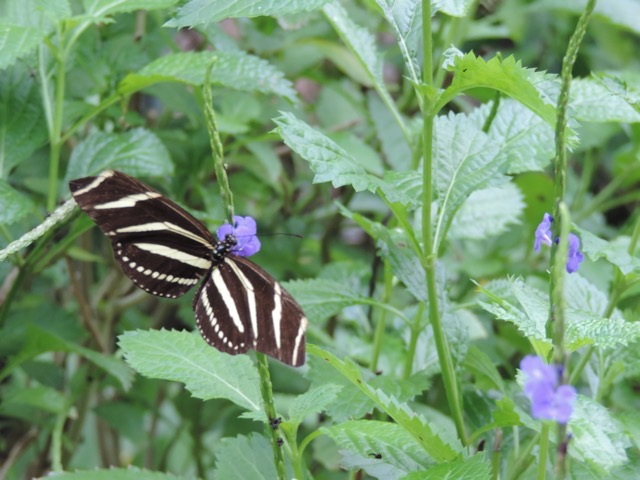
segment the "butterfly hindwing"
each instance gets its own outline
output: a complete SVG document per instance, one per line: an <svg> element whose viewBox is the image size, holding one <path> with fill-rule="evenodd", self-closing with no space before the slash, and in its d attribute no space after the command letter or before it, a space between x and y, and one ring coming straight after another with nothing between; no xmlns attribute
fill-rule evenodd
<svg viewBox="0 0 640 480"><path fill-rule="evenodd" d="M88 177L70 181L70 188L78 205L92 218L103 232L111 239L114 255L124 272L136 285L155 295L174 298L180 296L193 287L212 265L209 255L215 241L201 223L178 205L136 179L116 171L106 171L95 177Z"/></svg>
<svg viewBox="0 0 640 480"><path fill-rule="evenodd" d="M194 309L199 330L208 343L223 351L230 353L241 353L251 348L275 358L290 365L297 366L304 364L305 355L304 334L308 322L301 308L286 290L262 269L251 261L239 256L230 255L206 277L194 300Z"/></svg>

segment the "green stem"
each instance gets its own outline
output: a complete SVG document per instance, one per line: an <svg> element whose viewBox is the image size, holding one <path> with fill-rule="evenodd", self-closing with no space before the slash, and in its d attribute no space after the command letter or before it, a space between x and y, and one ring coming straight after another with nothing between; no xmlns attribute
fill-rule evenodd
<svg viewBox="0 0 640 480"><path fill-rule="evenodd" d="M278 477L278 480L286 480L287 476L282 447L278 445L279 436L278 429L271 428L269 422L277 418L277 414L273 400L272 388L267 357L263 353L256 352L257 365L260 377L260 382L261 392L264 403L264 407L267 418L267 422L266 429L271 439L271 443L274 456L274 461Z"/></svg>
<svg viewBox="0 0 640 480"><path fill-rule="evenodd" d="M428 91L433 85L433 76L432 57L433 53L431 21L431 4L429 0L422 0L423 28L423 74L422 97L423 133L422 131L423 164L422 232L424 249L423 260L425 269L429 304L429 319L432 327L445 390L450 410L459 438L464 445L468 444L464 423L462 409L462 403L459 396L456 374L447 340L443 328L439 310L436 283L436 253L433 249L431 207L433 196L433 132L434 120L433 101Z"/></svg>
<svg viewBox="0 0 640 480"><path fill-rule="evenodd" d="M546 467L548 455L549 447L549 440L550 422L543 421L540 435L539 448L538 468L537 473L537 480L544 480L546 477Z"/></svg>
<svg viewBox="0 0 640 480"><path fill-rule="evenodd" d="M57 414L53 429L52 436L51 455L52 453L52 470L55 472L63 472L62 457L62 447L63 449L62 441L63 429L66 417L66 409L64 412L60 412Z"/></svg>
<svg viewBox="0 0 640 480"><path fill-rule="evenodd" d="M412 373L418 338L422 330L423 324L422 320L425 306L425 303L420 303L414 320L410 328L410 336L409 347L405 359L403 374L403 378L406 379L410 377Z"/></svg>

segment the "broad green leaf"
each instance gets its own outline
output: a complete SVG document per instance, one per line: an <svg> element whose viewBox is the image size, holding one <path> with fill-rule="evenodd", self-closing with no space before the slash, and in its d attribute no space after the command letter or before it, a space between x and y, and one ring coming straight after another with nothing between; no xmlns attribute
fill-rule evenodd
<svg viewBox="0 0 640 480"><path fill-rule="evenodd" d="M631 445L624 432L623 425L614 419L608 409L595 401L583 395L578 395L572 416L569 422L569 427L573 437L569 445L569 453L579 461L585 461L595 464L606 472L627 462L626 448Z"/></svg>
<svg viewBox="0 0 640 480"><path fill-rule="evenodd" d="M421 447L401 426L391 423L372 420L355 420L323 428L322 431L328 435L335 441L342 456L341 465L349 470L363 470L373 477L381 479L397 479L410 472L422 470L435 463L425 453ZM382 458L375 458L378 454Z"/></svg>
<svg viewBox="0 0 640 480"><path fill-rule="evenodd" d="M150 131L140 128L124 133L109 133L97 132L86 138L74 148L69 163L66 175L65 183L73 179L95 174L110 168L122 170L133 176L158 175L169 175L173 173L173 166L167 149L156 135Z"/></svg>
<svg viewBox="0 0 640 480"><path fill-rule="evenodd" d="M475 239L479 240L500 235L509 229L509 225L521 223L520 218L525 206L521 192L512 182L500 186L490 187L472 192L463 204L453 220L449 234L450 238L467 239Z"/></svg>
<svg viewBox="0 0 640 480"><path fill-rule="evenodd" d="M4 23L36 28L37 29L40 40L50 33L54 29L57 22L68 19L72 16L72 11L68 0L58 0L54 1L42 0L3 0L0 4L0 18L4 20Z"/></svg>
<svg viewBox="0 0 640 480"><path fill-rule="evenodd" d="M198 25L207 25L228 18L288 15L318 9L330 0L282 0L275 2L265 2L261 0L239 0L231 2L212 2L208 0L188 0L183 6L179 8L175 18L166 23L166 26L175 27L190 27Z"/></svg>
<svg viewBox="0 0 640 480"><path fill-rule="evenodd" d="M399 172L388 170L385 174L383 180L380 185L380 189L388 202L394 203L398 202L410 208L416 208L422 204L422 173L417 171L407 171Z"/></svg>
<svg viewBox="0 0 640 480"><path fill-rule="evenodd" d="M621 318L605 318L595 315L590 312L571 309L567 309L566 314L567 325L566 334L566 344L568 351L574 351L583 346L588 345L594 345L601 348L616 348L634 343L640 339L640 323L636 322L629 322Z"/></svg>
<svg viewBox="0 0 640 480"><path fill-rule="evenodd" d="M372 81L366 68L359 60L357 55L347 48L340 44L320 39L312 39L304 42L305 46L314 49L316 53L323 55L329 60L337 66L341 71L355 82L363 86L372 87ZM330 88L330 85L326 85L325 88Z"/></svg>
<svg viewBox="0 0 640 480"><path fill-rule="evenodd" d="M335 188L346 185L352 185L356 191L369 190L374 192L380 183L379 179L367 173L351 155L326 136L314 129L304 122L298 119L292 113L284 113L273 121L278 125L277 130L287 145L305 160L309 162L311 168L315 174L313 183L331 182Z"/></svg>
<svg viewBox="0 0 640 480"><path fill-rule="evenodd" d="M368 303L369 299L361 295L346 285L334 281L321 279L309 279L288 282L286 285L287 290L293 295L303 308L307 317L313 322L319 322L338 313L343 309L352 305Z"/></svg>
<svg viewBox="0 0 640 480"><path fill-rule="evenodd" d="M48 476L59 480L179 480L193 477L186 477L160 472L140 469L136 467L131 466L128 468L123 468L93 469L84 471L66 472L51 474Z"/></svg>
<svg viewBox="0 0 640 480"><path fill-rule="evenodd" d="M435 466L430 468L424 472L415 472L403 477L402 480L454 480L458 479L471 480L489 480L493 478L490 462L486 459L484 453L477 453L468 458L457 459L453 461Z"/></svg>
<svg viewBox="0 0 640 480"><path fill-rule="evenodd" d="M555 105L557 96L559 92L559 83L555 76L542 73L522 67L521 63L512 56L502 59L496 56L487 61L471 52L463 56L456 58L452 69L453 79L450 85L441 96L436 106L436 111L438 111L456 97L465 91L472 88L488 88L500 91L521 103L534 112L551 126L555 128Z"/></svg>
<svg viewBox="0 0 640 480"><path fill-rule="evenodd" d="M343 361L314 345L308 344L307 349L308 353L318 356L326 361L346 378L371 400L375 403L376 407L388 415L398 424L404 428L425 451L437 462L450 461L458 456L462 448L459 443L449 443L444 441L441 436L442 432L435 428L418 415L405 403L400 403L393 397L388 395L380 389L376 389L364 382L359 369L354 363L347 358Z"/></svg>
<svg viewBox="0 0 640 480"><path fill-rule="evenodd" d="M344 8L339 2L333 2L323 6L323 11L327 18L342 40L355 54L367 73L371 83L378 93L384 100L385 105L394 112L395 118L400 119L400 115L395 106L395 104L388 91L385 84L382 73L382 58L376 48L376 42L374 37L369 31L353 22Z"/></svg>
<svg viewBox="0 0 640 480"><path fill-rule="evenodd" d="M415 84L419 84L421 79L421 67L418 60L421 54L422 42L422 0L376 0L376 2L381 9L387 21L391 26L395 32L398 45L402 54L409 79Z"/></svg>
<svg viewBox="0 0 640 480"><path fill-rule="evenodd" d="M596 2L594 9L593 16L602 18L618 26L623 27L637 34L640 33L640 5L634 0L608 0L603 2ZM531 4L530 9L535 13L537 10L547 12L557 10L570 12L579 15L583 13L586 4L586 0L542 0Z"/></svg>
<svg viewBox="0 0 640 480"><path fill-rule="evenodd" d="M570 105L574 111L574 115L577 119L582 121L599 123L604 122L612 122L635 123L640 122L640 112L635 109L625 98L608 88L605 83L599 79L594 78L572 79L570 94Z"/></svg>
<svg viewBox="0 0 640 480"><path fill-rule="evenodd" d="M566 276L565 282L565 295L567 306L573 309L586 311L597 316L604 314L608 306L609 299L607 295L578 272ZM612 318L620 318L619 310L615 309Z"/></svg>
<svg viewBox="0 0 640 480"><path fill-rule="evenodd" d="M68 401L62 393L52 388L40 385L29 387L4 395L0 408L4 409L13 405L34 407L40 410L56 414L66 413L68 406Z"/></svg>
<svg viewBox="0 0 640 480"><path fill-rule="evenodd" d="M15 63L16 60L29 54L36 48L44 36L44 32L32 27L4 23L0 23L0 70Z"/></svg>
<svg viewBox="0 0 640 480"><path fill-rule="evenodd" d="M496 408L493 414L493 427L498 427L517 426L522 425L520 415L516 409L514 401L509 396L505 396L496 402Z"/></svg>
<svg viewBox="0 0 640 480"><path fill-rule="evenodd" d="M4 180L0 180L0 224L5 225L10 225L18 221L28 214L33 210L33 203L29 197L16 190Z"/></svg>
<svg viewBox="0 0 640 480"><path fill-rule="evenodd" d="M603 257L609 262L619 268L622 273L626 275L632 273L640 274L640 258L630 255L621 245L609 243L586 230L574 227L581 240L583 253L587 254L593 262Z"/></svg>
<svg viewBox="0 0 640 480"><path fill-rule="evenodd" d="M494 389L504 393L505 391L505 386L500 374L488 355L476 346L470 346L463 362L464 368L476 377L476 385L484 389Z"/></svg>
<svg viewBox="0 0 640 480"><path fill-rule="evenodd" d="M48 137L39 84L30 73L26 65L21 63L0 74L0 179L7 178L13 167L19 164L31 156L36 150L44 145Z"/></svg>
<svg viewBox="0 0 640 480"><path fill-rule="evenodd" d="M439 12L445 13L451 16L456 17L467 17L470 13L470 9L477 4L475 4L474 0L432 0L432 5L436 5Z"/></svg>
<svg viewBox="0 0 640 480"><path fill-rule="evenodd" d="M0 375L0 379L4 378L9 375L19 366L45 352L59 352L74 353L84 357L113 377L117 380L126 391L131 385L134 373L119 359L105 355L81 346L74 342L61 337L54 332L45 330L36 325L29 323L26 328L26 340L17 353L3 370Z"/></svg>
<svg viewBox="0 0 640 480"><path fill-rule="evenodd" d="M262 402L259 389L259 379L257 371L247 355L231 356L209 346L198 335L183 331L131 331L119 336L119 345L123 350L127 363L142 375L152 378L182 382L194 397L206 400L214 398L225 398L250 411L262 410Z"/></svg>
<svg viewBox="0 0 640 480"><path fill-rule="evenodd" d="M312 388L303 394L296 397L289 406L289 421L298 425L308 416L320 413L325 409L325 407L333 401L342 388L340 385L330 384Z"/></svg>
<svg viewBox="0 0 640 480"><path fill-rule="evenodd" d="M96 21L102 21L105 16L113 15L121 13L132 12L138 10L146 10L167 9L173 7L179 0L90 0L83 0L83 4L87 15L95 18Z"/></svg>
<svg viewBox="0 0 640 480"><path fill-rule="evenodd" d="M270 444L266 437L254 433L248 436L240 436L233 438L223 438L215 448L216 464L212 477L227 480L270 480L278 478L274 463L273 454Z"/></svg>
<svg viewBox="0 0 640 480"><path fill-rule="evenodd" d="M99 418L132 442L141 444L147 440L148 436L145 426L146 411L143 405L132 402L128 398L120 400L104 401L92 409Z"/></svg>
<svg viewBox="0 0 640 480"><path fill-rule="evenodd" d="M283 73L262 58L242 52L216 52L206 51L197 53L191 52L174 53L164 56L152 62L137 72L127 75L122 81L118 88L118 93L125 95L135 92L160 82L177 82L192 85L204 85L207 68L212 68L211 81L215 84L243 91L256 92L279 95L292 102L296 102L296 94L290 81L285 78Z"/></svg>
<svg viewBox="0 0 640 480"><path fill-rule="evenodd" d="M370 92L367 97L370 116L376 130L376 134L380 142L382 151L386 159L386 163L393 168L390 172L401 172L406 171L411 167L412 161L412 152L398 124L391 113L386 107L378 95L374 92ZM410 171L410 173L418 173L416 172Z"/></svg>

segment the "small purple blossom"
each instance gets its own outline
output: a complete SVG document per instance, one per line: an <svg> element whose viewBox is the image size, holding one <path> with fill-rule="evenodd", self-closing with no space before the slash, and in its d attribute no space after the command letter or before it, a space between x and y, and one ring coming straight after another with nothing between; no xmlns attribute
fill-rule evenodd
<svg viewBox="0 0 640 480"><path fill-rule="evenodd" d="M580 239L574 234L569 234L568 240L569 244L568 259L567 257L566 269L568 273L573 273L578 270L579 266L585 257L580 250ZM541 222L535 230L534 249L538 253L542 244L546 244L548 246L552 246L551 235L551 225L554 220L550 214L545 213ZM555 237L555 241L556 245L559 241L559 237Z"/></svg>
<svg viewBox="0 0 640 480"><path fill-rule="evenodd" d="M221 226L217 231L217 236L220 241L224 241L227 235L233 235L237 240L237 244L230 249L231 253L241 256L247 257L255 254L260 250L261 244L256 235L257 227L255 220L251 217L234 216L234 225L226 223Z"/></svg>
<svg viewBox="0 0 640 480"><path fill-rule="evenodd" d="M558 385L560 374L560 367L545 364L543 360L536 356L528 355L521 360L520 368L525 375L524 391L531 401L532 416L537 419L554 420L565 425L569 421L577 395L574 387L570 385Z"/></svg>

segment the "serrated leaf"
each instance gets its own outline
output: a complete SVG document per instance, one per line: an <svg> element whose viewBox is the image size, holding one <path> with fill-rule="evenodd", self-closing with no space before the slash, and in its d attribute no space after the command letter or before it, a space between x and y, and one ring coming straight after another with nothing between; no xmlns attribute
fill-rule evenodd
<svg viewBox="0 0 640 480"><path fill-rule="evenodd" d="M376 389L364 382L357 366L347 358L343 361L314 345L307 344L308 352L323 359L339 372L371 400L380 410L388 415L397 423L404 428L425 451L437 462L449 461L457 457L462 448L459 443L446 443L441 436L443 432L428 423L420 416L413 412L406 403L399 403L393 396L389 396L380 389Z"/></svg>
<svg viewBox="0 0 640 480"><path fill-rule="evenodd" d="M500 186L490 187L472 192L456 214L452 222L449 234L450 238L467 239L475 239L479 240L499 235L508 230L509 225L521 223L520 218L525 206L521 192L514 184L508 183Z"/></svg>
<svg viewBox="0 0 640 480"><path fill-rule="evenodd" d="M631 255L620 245L611 243L598 237L590 232L574 226L574 230L578 233L582 243L582 251L587 254L592 261L604 258L611 263L620 269L623 274L627 275L631 273L640 273L640 259Z"/></svg>
<svg viewBox="0 0 640 480"><path fill-rule="evenodd" d="M623 27L635 33L640 33L640 5L634 0L608 0L604 2L597 2L594 7L593 16L602 18L615 25ZM542 0L531 5L534 12L539 9L546 12L553 11L567 11L579 16L583 13L585 6L585 0Z"/></svg>
<svg viewBox="0 0 640 480"><path fill-rule="evenodd" d="M10 225L18 221L31 212L33 208L33 203L29 197L16 190L3 180L0 180L0 224L6 225Z"/></svg>
<svg viewBox="0 0 640 480"><path fill-rule="evenodd" d="M415 440L400 426L392 423L369 420L355 420L323 428L323 432L330 436L336 443L342 456L341 465L349 470L364 470L371 476L381 479L397 479L410 472L426 468L434 463Z"/></svg>
<svg viewBox="0 0 640 480"><path fill-rule="evenodd" d="M570 105L573 109L574 116L581 121L598 123L607 122L635 123L640 122L640 112L635 109L625 98L613 91L607 88L603 82L597 79L589 78L572 80L570 94Z"/></svg>
<svg viewBox="0 0 640 480"><path fill-rule="evenodd" d="M134 176L157 175L169 175L173 173L173 167L168 150L153 132L139 128L125 133L95 133L85 139L74 148L69 163L65 179L65 183L72 179L95 174L109 168L120 169Z"/></svg>
<svg viewBox="0 0 640 480"><path fill-rule="evenodd" d="M343 309L352 305L368 303L369 299L361 295L344 284L338 283L334 281L321 279L309 279L286 282L286 289L293 295L303 308L307 317L313 322L319 322L329 317L338 313Z"/></svg>
<svg viewBox="0 0 640 480"><path fill-rule="evenodd" d="M55 473L50 474L45 478L54 478L57 480L178 480L192 478L190 477L177 476L172 474L146 470L131 466L127 468L94 469L83 471Z"/></svg>
<svg viewBox="0 0 640 480"><path fill-rule="evenodd" d="M593 345L602 348L614 348L627 345L635 342L640 339L640 323L636 322L629 322L621 318L616 319L610 318L603 318L589 312L571 309L567 309L566 314L567 329L565 334L566 338L566 346L569 351L574 351L585 345Z"/></svg>
<svg viewBox="0 0 640 480"><path fill-rule="evenodd" d="M211 81L215 84L243 91L256 92L279 95L294 103L297 99L297 95L290 81L285 78L284 74L267 61L259 57L239 51L230 52L212 51L196 52L186 52L170 54L153 61L137 72L127 75L122 81L118 88L118 94L129 94L160 82L176 82L199 86L204 84L207 69L212 67Z"/></svg>
<svg viewBox="0 0 640 480"><path fill-rule="evenodd" d="M351 155L330 139L290 113L284 113L273 121L278 125L277 129L286 144L295 152L308 162L315 174L313 183L331 182L335 188L351 184L356 191L368 190L374 192L380 183L379 179L367 173Z"/></svg>
<svg viewBox="0 0 640 480"><path fill-rule="evenodd" d="M250 411L262 410L262 402L259 387L259 378L256 368L247 355L231 356L209 346L197 335L184 331L128 331L119 337L119 346L123 350L127 363L141 374L151 378L182 382L194 397L206 400L214 398L225 398Z"/></svg>
<svg viewBox="0 0 640 480"><path fill-rule="evenodd" d="M190 27L198 25L207 25L228 18L269 16L280 16L315 10L330 0L281 0L277 2L265 2L261 0L237 0L233 2L212 2L208 0L190 0L177 10L176 17L164 25L172 27Z"/></svg>
<svg viewBox="0 0 640 480"><path fill-rule="evenodd" d="M278 478L274 463L273 454L268 440L263 436L254 433L248 436L240 436L233 438L223 438L215 448L216 462L212 477L227 480L270 480Z"/></svg>
<svg viewBox="0 0 640 480"><path fill-rule="evenodd" d="M44 145L48 137L40 92L40 86L30 73L26 65L20 63L0 75L0 138L0 178L7 178L13 167L19 164L32 155L36 150Z"/></svg>
<svg viewBox="0 0 640 480"><path fill-rule="evenodd" d="M462 458L443 464L432 467L423 472L415 472L402 477L402 480L455 480L459 479L472 480L487 480L494 478L492 474L491 466L483 453L478 453L468 458Z"/></svg>
<svg viewBox="0 0 640 480"><path fill-rule="evenodd" d="M138 10L145 10L149 11L159 9L167 9L172 7L180 0L128 0L124 1L120 0L82 0L87 16L94 17L93 21L103 21L104 17L121 13L132 12Z"/></svg>
<svg viewBox="0 0 640 480"><path fill-rule="evenodd" d="M289 406L289 421L295 424L300 424L308 416L322 412L326 406L334 400L342 388L340 385L330 384L320 387L316 387L311 389L303 394L296 397Z"/></svg>
<svg viewBox="0 0 640 480"><path fill-rule="evenodd" d="M617 466L624 464L627 460L626 449L630 444L623 427L619 422L615 420L607 408L601 405L594 400L582 395L578 395L572 415L569 421L569 428L573 437L569 445L569 452L579 460L595 464L606 472Z"/></svg>
<svg viewBox="0 0 640 480"><path fill-rule="evenodd" d="M595 315L602 315L608 307L609 300L608 295L602 291L578 272L567 276L565 280L565 295L567 306L576 310L583 310ZM619 310L615 309L611 318L620 318Z"/></svg>
<svg viewBox="0 0 640 480"><path fill-rule="evenodd" d="M381 9L387 21L391 26L395 32L399 48L402 53L408 76L414 84L419 84L421 77L421 68L418 59L422 44L422 0L376 0L376 2Z"/></svg>
<svg viewBox="0 0 640 480"><path fill-rule="evenodd" d="M410 208L416 208L422 204L422 176L421 172L413 171L398 172L389 170L385 172L383 181L380 185L380 189L385 196L387 201L393 203L398 202Z"/></svg>
<svg viewBox="0 0 640 480"><path fill-rule="evenodd" d="M0 23L0 70L15 63L16 60L29 54L36 48L44 36L44 32L38 29L31 27L4 23Z"/></svg>

